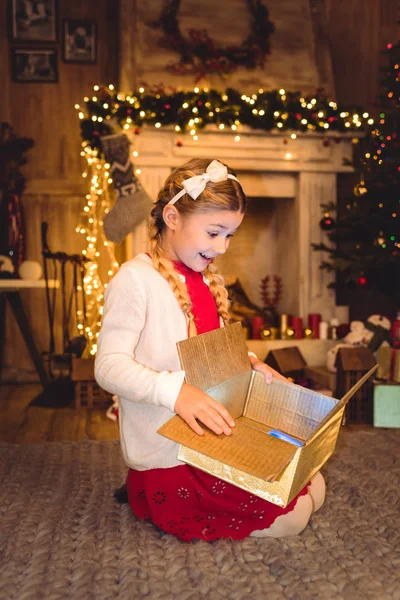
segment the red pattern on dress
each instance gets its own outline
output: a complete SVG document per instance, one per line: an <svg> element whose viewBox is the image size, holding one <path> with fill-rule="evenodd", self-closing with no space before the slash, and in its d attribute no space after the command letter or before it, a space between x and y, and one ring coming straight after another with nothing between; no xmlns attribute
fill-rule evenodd
<svg viewBox="0 0 400 600"><path fill-rule="evenodd" d="M282 508L222 480L189 465L181 465L175 467L142 471L129 469L126 483L129 501L132 511L138 518L152 521L160 529L186 542L196 539L211 541L221 538L244 539L254 530L267 529L280 516L293 510L299 497L307 493L308 484L286 508ZM175 268L185 277L195 319L198 334L203 333L219 328L219 318L216 308L215 300L203 279L202 274L192 270L181 263L175 263Z"/></svg>

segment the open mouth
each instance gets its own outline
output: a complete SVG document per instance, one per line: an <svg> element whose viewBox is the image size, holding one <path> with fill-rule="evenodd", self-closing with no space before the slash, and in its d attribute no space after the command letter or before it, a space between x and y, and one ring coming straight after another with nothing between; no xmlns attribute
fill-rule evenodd
<svg viewBox="0 0 400 600"><path fill-rule="evenodd" d="M213 258L212 257L202 253L199 253L201 257L205 260L209 261Z"/></svg>

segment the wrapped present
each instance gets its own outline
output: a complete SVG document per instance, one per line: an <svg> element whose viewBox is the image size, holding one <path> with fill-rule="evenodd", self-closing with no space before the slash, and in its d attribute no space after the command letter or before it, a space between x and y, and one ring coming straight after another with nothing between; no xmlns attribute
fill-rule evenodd
<svg viewBox="0 0 400 600"><path fill-rule="evenodd" d="M400 384L400 349L393 348L389 346L380 347L377 353L377 360L379 367L377 373L377 379L392 381Z"/></svg>
<svg viewBox="0 0 400 600"><path fill-rule="evenodd" d="M395 383L382 383L374 382L374 419L373 423L375 427L400 428L400 385Z"/></svg>
<svg viewBox="0 0 400 600"><path fill-rule="evenodd" d="M278 505L286 507L333 453L345 408L349 400L377 368L373 368L339 400L279 379L273 379L272 384L266 384L262 374L253 370L249 358L241 324L235 324L182 341L177 344L182 367L186 372L186 382L200 389L225 406L236 422L231 436L217 435L206 428L204 435L198 436L179 416L175 416L161 427L158 433L179 443L178 458L183 461Z"/></svg>

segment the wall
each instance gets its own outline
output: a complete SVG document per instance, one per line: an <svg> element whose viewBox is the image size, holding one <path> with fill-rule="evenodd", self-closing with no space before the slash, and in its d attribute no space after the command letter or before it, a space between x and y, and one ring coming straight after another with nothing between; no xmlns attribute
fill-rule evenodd
<svg viewBox="0 0 400 600"><path fill-rule="evenodd" d="M18 135L32 137L35 141L35 147L27 153L28 163L22 170L27 179L27 186L23 199L26 228L26 259L41 261L40 224L43 220L49 223L49 245L52 250L73 253L82 251L82 237L74 232L84 200L85 186L81 175L83 164L79 153L81 144L78 119L74 105L90 92L95 84L101 82L117 84L118 34L118 4L113 0L58 0L58 41L47 46L58 50L58 83L16 83L11 81L10 56L10 47L25 47L29 45L11 43L8 39L8 21L6 13L6 1L2 0L0 4L0 69L0 121L8 121ZM62 59L62 19L96 19L98 31L97 63L86 65L64 63ZM6 342L6 375L15 379L26 377L26 371L32 371L32 364L14 320L10 318L7 323ZM48 330L44 290L35 290L22 293L35 338L41 351L48 349ZM29 47L46 47L31 43Z"/></svg>
<svg viewBox="0 0 400 600"><path fill-rule="evenodd" d="M272 52L266 59L264 67L252 70L240 68L233 72L228 79L216 74L209 74L199 82L204 86L222 90L229 86L250 93L258 90L260 86L266 89L284 88L293 90L300 89L304 92L312 92L319 87L325 87L329 93L333 93L333 80L329 49L326 42L327 35L324 3L307 0L269 0L263 3L269 10L269 18L276 27L270 38ZM179 62L179 55L169 48L160 48L160 41L164 34L161 28L154 23L159 23L165 4L164 0L150 0L144 3L137 0L120 0L122 32L121 47L127 49L122 53L121 72L121 84L124 90L142 83L151 85L162 83L171 87L192 89L196 76L182 76L171 72L165 73L165 66ZM198 0L181 0L178 15L179 30L187 40L191 30L205 30L218 47L239 46L251 32L251 14L247 1L239 0L217 3L213 0L202 0L200 11Z"/></svg>

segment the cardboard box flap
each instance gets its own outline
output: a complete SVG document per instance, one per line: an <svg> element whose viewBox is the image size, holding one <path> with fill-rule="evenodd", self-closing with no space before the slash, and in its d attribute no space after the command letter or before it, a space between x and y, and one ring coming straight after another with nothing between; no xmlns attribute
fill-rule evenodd
<svg viewBox="0 0 400 600"><path fill-rule="evenodd" d="M376 371L379 367L379 365L376 365L371 369L344 395L341 400L335 402L337 402L334 408L320 424L318 430L322 429L331 418L345 406L346 406L351 398L361 387Z"/></svg>
<svg viewBox="0 0 400 600"><path fill-rule="evenodd" d="M232 435L228 436L222 434L218 436L206 428L204 435L199 436L178 416L174 416L157 431L162 435L211 458L221 461L227 465L267 481L274 481L289 463L298 449L296 446L268 435L262 431L249 427L239 419L232 431Z"/></svg>
<svg viewBox="0 0 400 600"><path fill-rule="evenodd" d="M243 416L264 424L271 428L276 428L301 440L307 440L338 402L337 400L319 393L294 384L274 378L271 384L265 384L263 376L257 372L253 372L253 381Z"/></svg>
<svg viewBox="0 0 400 600"><path fill-rule="evenodd" d="M238 375L247 371L251 372L251 365L241 323L240 322L178 342L177 346L182 368L186 371L185 381L190 384L206 392L210 389Z"/></svg>
<svg viewBox="0 0 400 600"><path fill-rule="evenodd" d="M351 398L371 376L372 375L376 372L379 367L377 364L367 372L342 398L340 401L340 406L346 405Z"/></svg>
<svg viewBox="0 0 400 600"><path fill-rule="evenodd" d="M234 420L240 417L244 414L243 413L248 392L252 375L252 371L250 370L228 380L213 388L207 390L207 394L226 408Z"/></svg>

